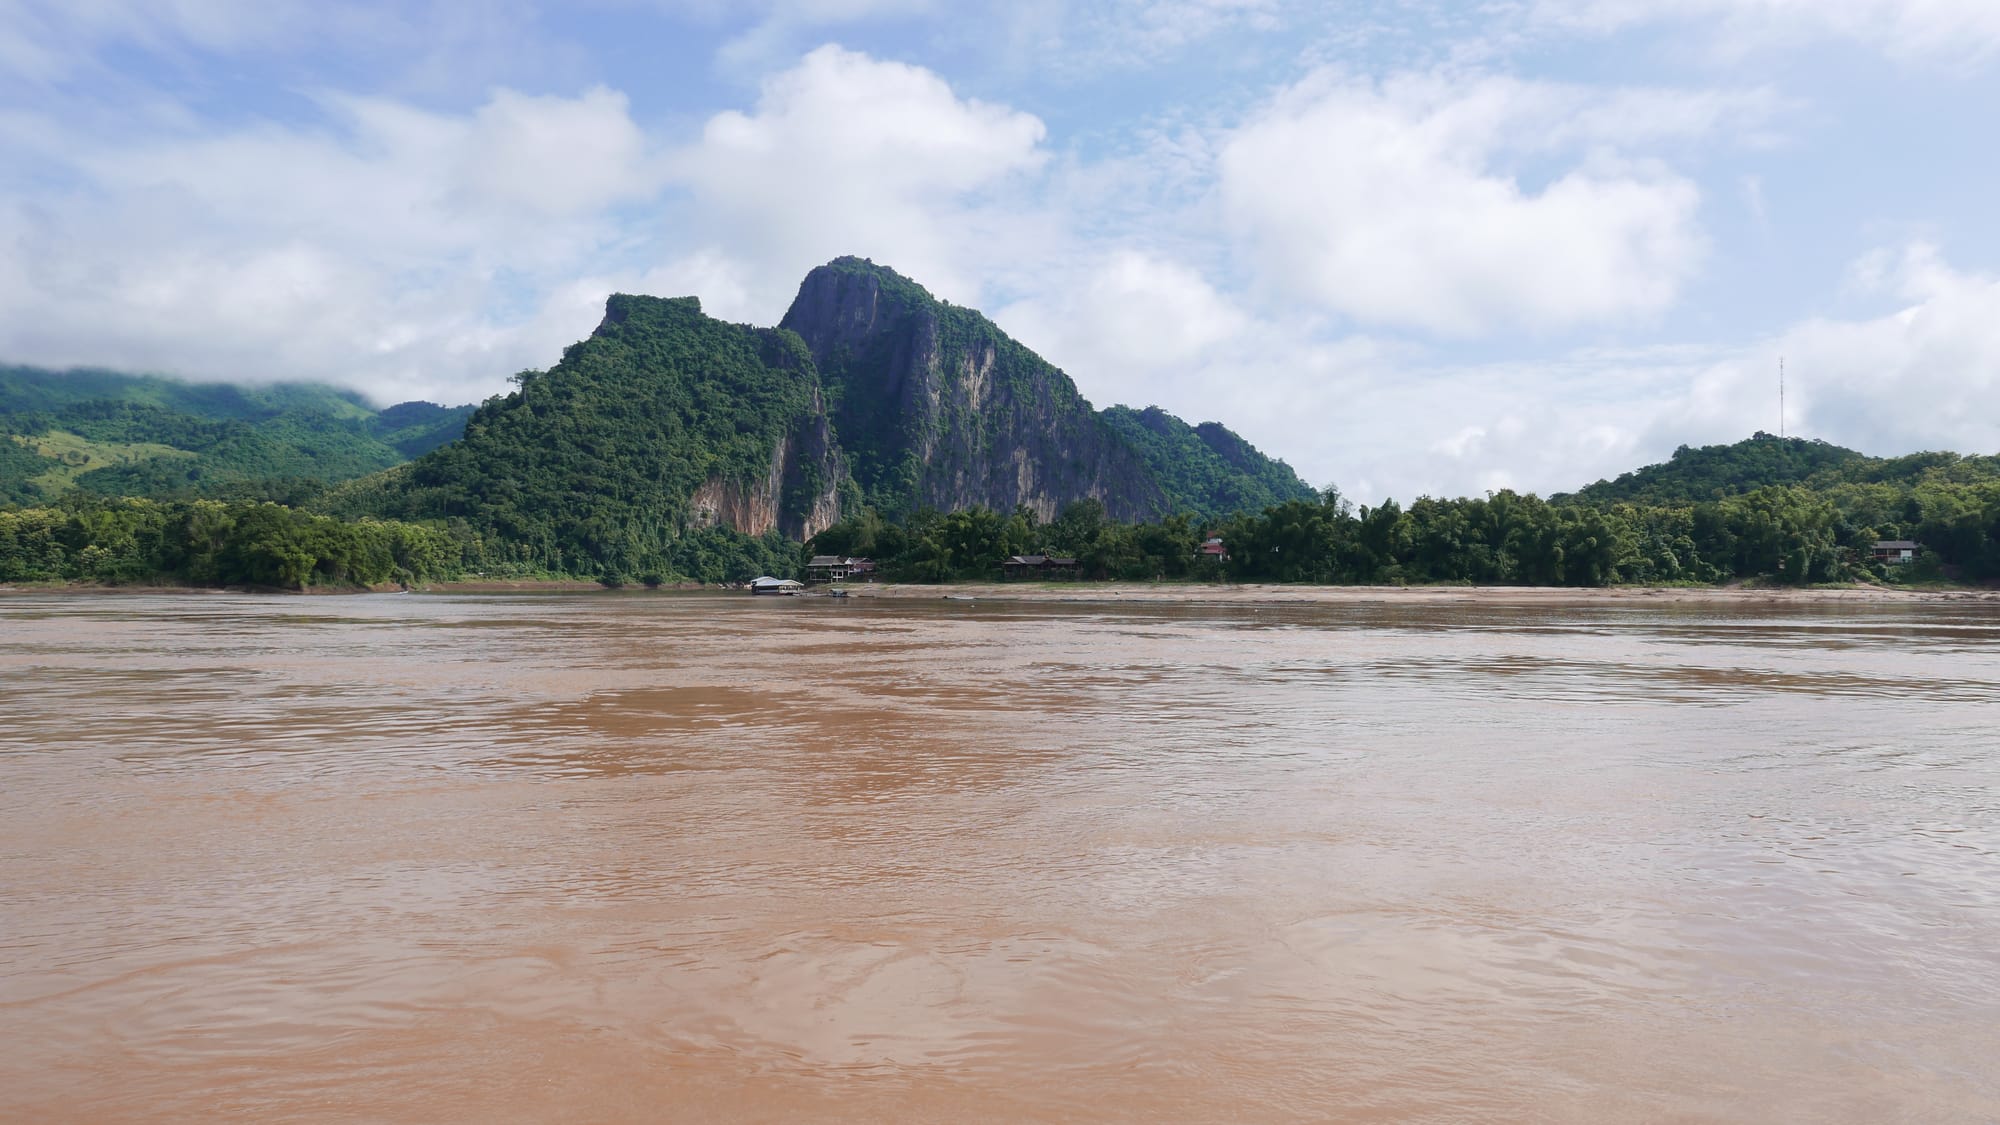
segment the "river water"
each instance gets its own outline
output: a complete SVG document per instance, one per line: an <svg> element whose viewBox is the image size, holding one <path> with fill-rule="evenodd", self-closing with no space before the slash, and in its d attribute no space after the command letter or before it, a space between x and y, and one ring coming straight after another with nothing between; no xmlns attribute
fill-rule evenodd
<svg viewBox="0 0 2000 1125"><path fill-rule="evenodd" d="M0 598L0 1118L9 1121L2000 1121L2000 612L1987 605L1321 604L1199 606L632 595Z"/></svg>

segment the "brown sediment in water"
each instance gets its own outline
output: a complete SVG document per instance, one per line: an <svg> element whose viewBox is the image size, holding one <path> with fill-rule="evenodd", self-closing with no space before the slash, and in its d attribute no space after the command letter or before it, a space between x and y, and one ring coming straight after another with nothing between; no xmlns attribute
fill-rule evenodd
<svg viewBox="0 0 2000 1125"><path fill-rule="evenodd" d="M0 1119L31 1121L1576 1121L1979 1121L2000 1117L2000 759L2000 610L1988 601L1668 600L1597 595L1510 601L1391 592L1334 600L944 602L931 586L919 598L773 599L736 594L364 596L334 599L18 596L0 605Z"/></svg>

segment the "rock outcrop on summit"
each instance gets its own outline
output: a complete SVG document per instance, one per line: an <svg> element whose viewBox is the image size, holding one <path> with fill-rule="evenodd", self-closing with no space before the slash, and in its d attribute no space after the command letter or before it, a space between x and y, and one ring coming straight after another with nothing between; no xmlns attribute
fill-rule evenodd
<svg viewBox="0 0 2000 1125"><path fill-rule="evenodd" d="M1098 499L1114 519L1156 518L1168 511L1167 497L1136 453L1107 426L1064 373L1012 339L979 312L946 304L892 270L849 256L810 271L780 326L798 334L810 349L829 397L837 433L864 502L890 515L925 507L947 511L982 506L1004 512L1025 504L1046 521L1069 501Z"/></svg>

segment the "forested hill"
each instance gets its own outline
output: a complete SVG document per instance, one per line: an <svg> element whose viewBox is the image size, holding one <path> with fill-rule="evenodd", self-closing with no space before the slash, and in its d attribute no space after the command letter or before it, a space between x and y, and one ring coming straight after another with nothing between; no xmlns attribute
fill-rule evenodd
<svg viewBox="0 0 2000 1125"><path fill-rule="evenodd" d="M89 369L57 371L28 367L0 367L0 503L35 503L75 489L106 496L296 495L301 481L333 483L380 471L457 438L472 408L409 402L379 410L355 393L315 384L238 385L197 383Z"/></svg>
<svg viewBox="0 0 2000 1125"><path fill-rule="evenodd" d="M1573 498L1586 503L1628 503L1674 505L1722 499L1777 485L1799 485L1822 491L1845 485L1883 484L1909 486L1931 480L1947 483L1971 483L2000 477L2000 457L1969 457L1947 452L1922 452L1894 458L1873 457L1817 439L1781 438L1760 432L1736 444L1678 448L1668 462L1644 467L1581 489Z"/></svg>
<svg viewBox="0 0 2000 1125"><path fill-rule="evenodd" d="M1100 417L1140 455L1166 495L1169 510L1218 517L1243 512L1256 512L1290 500L1313 500L1318 495L1285 462L1269 458L1227 427L1212 421L1193 426L1156 406L1137 410L1120 404L1104 409Z"/></svg>
<svg viewBox="0 0 2000 1125"><path fill-rule="evenodd" d="M599 327L546 372L523 372L513 393L487 400L468 420L463 438L383 477L356 482L327 497L325 507L342 514L462 520L488 541L491 560L550 572L626 576L660 573L701 574L700 562L683 556L690 534L717 527L752 537L807 537L834 521L847 474L831 433L813 360L798 337L788 331L728 323L705 316L697 299L614 295Z"/></svg>

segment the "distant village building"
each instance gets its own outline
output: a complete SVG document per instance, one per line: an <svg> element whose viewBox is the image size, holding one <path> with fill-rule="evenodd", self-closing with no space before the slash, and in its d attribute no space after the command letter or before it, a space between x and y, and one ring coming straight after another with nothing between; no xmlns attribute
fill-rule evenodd
<svg viewBox="0 0 2000 1125"><path fill-rule="evenodd" d="M851 579L872 581L877 570L872 559L822 555L812 557L806 567L806 583L819 584L847 581Z"/></svg>
<svg viewBox="0 0 2000 1125"><path fill-rule="evenodd" d="M1037 555L1022 556L1017 555L1008 557L1002 564L1003 577L1010 580L1022 578L1072 578L1077 576L1079 570L1078 559Z"/></svg>
<svg viewBox="0 0 2000 1125"><path fill-rule="evenodd" d="M817 584L844 581L852 570L848 558L838 556L820 555L811 557L806 566L806 583Z"/></svg>
<svg viewBox="0 0 2000 1125"><path fill-rule="evenodd" d="M1922 551L1921 545L1913 541L1903 540L1880 540L1872 543L1871 552L1872 560L1889 565L1901 565L1914 561Z"/></svg>
<svg viewBox="0 0 2000 1125"><path fill-rule="evenodd" d="M1228 554L1223 541L1220 537L1210 537L1204 541L1198 549L1198 556L1206 558L1212 558L1219 562L1227 562Z"/></svg>
<svg viewBox="0 0 2000 1125"><path fill-rule="evenodd" d="M775 578L767 575L753 579L749 584L750 592L754 595L795 595L803 588L803 584L795 580Z"/></svg>

